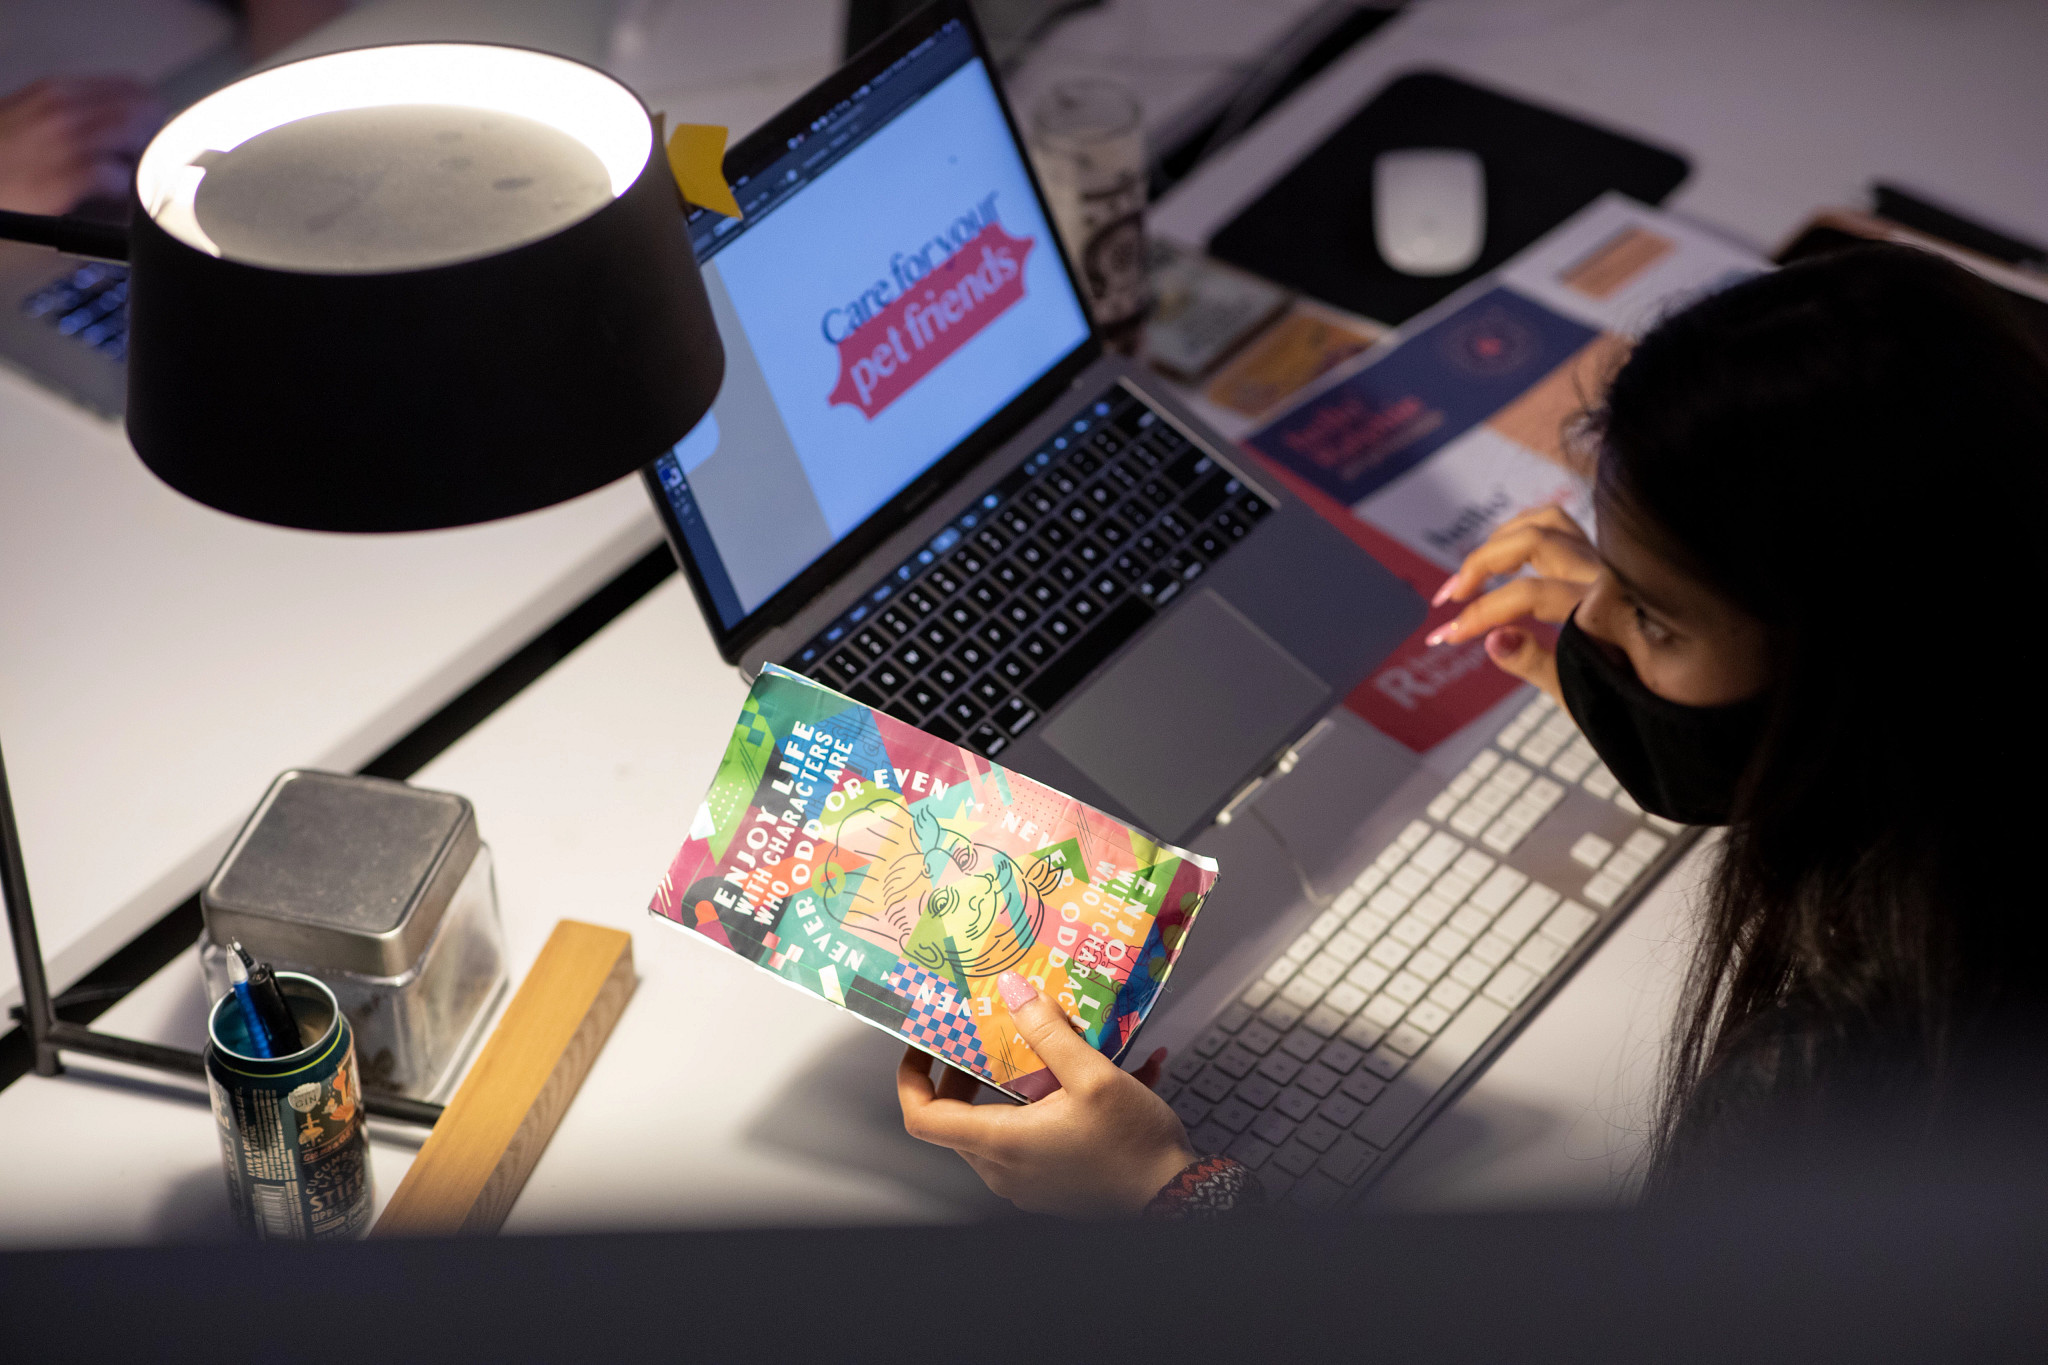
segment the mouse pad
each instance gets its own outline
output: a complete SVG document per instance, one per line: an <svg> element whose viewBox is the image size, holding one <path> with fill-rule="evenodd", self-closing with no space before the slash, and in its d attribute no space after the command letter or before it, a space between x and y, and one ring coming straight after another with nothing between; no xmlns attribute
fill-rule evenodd
<svg viewBox="0 0 2048 1365"><path fill-rule="evenodd" d="M1193 597L1098 679L1046 729L1044 740L1153 830L1182 831L1218 804L1334 699L1322 680L1215 593L1206 589Z"/></svg>
<svg viewBox="0 0 2048 1365"><path fill-rule="evenodd" d="M1684 156L1442 74L1424 72L1399 77L1221 230L1208 244L1211 255L1376 321L1397 325L1503 262L1608 190L1616 190L1652 206L1662 202L1690 173ZM1473 267L1455 275L1420 277L1399 273L1381 259L1374 238L1373 165L1379 152L1410 147L1469 148L1484 162L1487 200L1485 245Z"/></svg>

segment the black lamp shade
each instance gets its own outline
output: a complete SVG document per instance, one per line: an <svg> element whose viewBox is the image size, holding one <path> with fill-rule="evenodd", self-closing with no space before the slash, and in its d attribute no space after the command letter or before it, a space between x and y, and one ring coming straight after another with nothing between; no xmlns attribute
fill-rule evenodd
<svg viewBox="0 0 2048 1365"><path fill-rule="evenodd" d="M422 530L496 519L566 500L630 473L681 439L708 410L723 378L724 355L684 226L675 182L650 127L651 154L631 186L587 216L541 239L457 263L381 272L324 273L264 267L210 254L173 235L137 202L132 225L127 430L139 456L165 483L219 510L273 524L346 533Z"/></svg>

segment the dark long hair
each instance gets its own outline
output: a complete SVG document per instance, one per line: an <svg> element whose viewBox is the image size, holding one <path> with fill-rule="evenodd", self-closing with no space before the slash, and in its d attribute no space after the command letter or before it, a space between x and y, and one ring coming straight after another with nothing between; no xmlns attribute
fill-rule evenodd
<svg viewBox="0 0 2048 1365"><path fill-rule="evenodd" d="M1765 623L1771 656L1770 719L1706 892L1705 921L1668 1055L1651 1176L1674 1161L1703 1082L1758 1037L1797 1019L1814 1076L1826 1077L1829 1057L1875 1057L1908 1105L1936 1102L1949 1061L1986 1027L2039 1006L2045 897L2020 874L2048 843L2048 719L2029 645L2048 641L2039 606L2048 533L2048 364L1995 290L1938 257L1902 247L1864 247L1734 285L1667 319L1639 342L1591 419L1598 450L1597 502L1671 560Z"/></svg>

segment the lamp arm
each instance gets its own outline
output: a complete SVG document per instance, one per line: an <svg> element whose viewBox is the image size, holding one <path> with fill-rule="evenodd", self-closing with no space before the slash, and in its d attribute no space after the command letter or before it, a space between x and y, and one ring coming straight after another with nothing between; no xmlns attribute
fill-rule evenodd
<svg viewBox="0 0 2048 1365"><path fill-rule="evenodd" d="M113 224L68 216L42 215L0 210L0 239L50 247L73 255L125 263L129 255L129 228L124 224Z"/></svg>
<svg viewBox="0 0 2048 1365"><path fill-rule="evenodd" d="M38 935L31 907L24 862L5 769L4 756L0 756L0 894L4 899L23 997L23 1025L33 1043L36 1073L47 1076L58 1074L61 1069L56 1047L49 1040L55 1018L48 990Z"/></svg>

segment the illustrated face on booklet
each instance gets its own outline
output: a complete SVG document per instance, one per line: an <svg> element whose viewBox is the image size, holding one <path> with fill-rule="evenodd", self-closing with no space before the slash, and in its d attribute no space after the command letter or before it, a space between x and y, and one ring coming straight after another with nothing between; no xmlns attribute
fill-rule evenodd
<svg viewBox="0 0 2048 1365"><path fill-rule="evenodd" d="M1157 841L1092 807L772 664L758 678L744 706L710 792L649 909L655 914L1020 1099L1038 1099L1058 1085L1024 1043L995 986L998 975L1015 970L1060 1005L1088 1042L1113 1059L1121 1053L1153 1004L1217 875L1214 862Z"/></svg>

